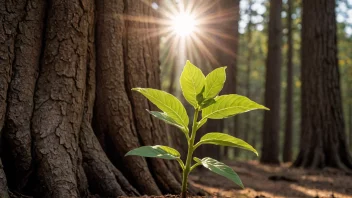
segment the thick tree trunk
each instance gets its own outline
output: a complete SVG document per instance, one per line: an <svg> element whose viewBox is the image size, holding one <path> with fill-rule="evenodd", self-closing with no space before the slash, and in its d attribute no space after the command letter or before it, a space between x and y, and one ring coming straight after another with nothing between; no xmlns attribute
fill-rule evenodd
<svg viewBox="0 0 352 198"><path fill-rule="evenodd" d="M31 149L31 118L33 111L34 104L33 99L40 61L43 32L44 4L38 1L34 1L35 5L29 3L22 11L26 13L23 17L23 21L19 22L18 26L19 30L16 37L15 57L12 70L12 79L9 87L7 99L7 108L5 136L6 142L9 146L15 167L16 176L13 182L17 183L17 188L21 189L27 182L31 167L32 156Z"/></svg>
<svg viewBox="0 0 352 198"><path fill-rule="evenodd" d="M262 136L262 152L260 161L263 163L279 164L279 141L280 119L280 100L281 78L281 72L282 56L281 52L282 34L281 20L282 0L271 0L270 3L269 29L268 36L269 36L268 43L268 51L266 63L266 72L265 95L265 106L271 110L269 111L265 111L264 116L264 122Z"/></svg>
<svg viewBox="0 0 352 198"><path fill-rule="evenodd" d="M292 29L292 0L288 0L287 2L288 6L287 17L287 27L288 31L287 36L288 44L287 42L288 47L287 56L287 74L286 107L286 111L285 132L283 148L283 162L288 162L292 161L292 144L293 122L293 65L292 61L293 53Z"/></svg>
<svg viewBox="0 0 352 198"><path fill-rule="evenodd" d="M37 82L34 99L34 108L32 120L32 130L34 150L39 182L43 187L40 191L40 195L44 197L77 197L86 195L87 188L86 177L82 171L82 158L79 146L79 135L83 114L83 110L85 98L88 49L88 29L93 22L89 20L89 11L93 3L89 1L80 2L76 1L64 3L60 1L52 1L47 11L45 42L41 68Z"/></svg>
<svg viewBox="0 0 352 198"><path fill-rule="evenodd" d="M53 0L48 2L33 0L18 2L0 0L0 131L2 132L0 150L10 152L2 152L0 162L0 197L9 197L8 188L23 194L36 197L85 197L96 194L102 197L115 197L123 195L130 195L171 193L175 194L180 193L180 174L169 161L131 157L124 157L125 153L134 148L144 145L170 144L164 132L165 125L150 116L144 109L154 109L141 95L131 93L131 87L160 87L158 58L159 38L154 36L158 29L157 25L148 22L126 20L125 16L145 17L157 15L149 5L153 2L127 1L96 1L92 0L68 1Z"/></svg>
<svg viewBox="0 0 352 198"><path fill-rule="evenodd" d="M9 198L7 183L6 176L3 170L3 167L1 159L0 162L0 197L5 198Z"/></svg>
<svg viewBox="0 0 352 198"><path fill-rule="evenodd" d="M96 107L96 129L98 133L107 134L111 138L119 157L128 168L129 166L130 175L136 178L135 183L142 192L149 194L160 194L160 191L147 167L147 162L142 158L130 158L132 157L123 158L124 153L132 149L140 146L134 121L131 103L127 95L125 73L124 47L124 36L126 35L124 27L124 22L121 17L124 12L124 5L122 1L113 2L107 1L101 1L97 6L97 25L96 29L97 63L97 89L96 96L97 94L95 109ZM105 118L104 120L98 118Z"/></svg>
<svg viewBox="0 0 352 198"><path fill-rule="evenodd" d="M28 23L23 21L23 19L28 19L24 12L26 6L25 2L13 2L2 0L0 3L0 59L0 126L0 152L3 156L8 152L1 153L3 149L2 140L4 129L4 125L6 118L7 105L8 101L7 97L13 93L11 88L9 89L12 73L12 69L14 66L14 74L17 78L17 84L20 83L18 77L16 70L22 66L24 66L23 58L28 49L26 44L23 47L23 51L18 55L18 51L20 43L16 41L26 42L29 41L22 38L25 34L22 28ZM0 158L0 197L9 197L6 176L3 167L2 161ZM26 155L28 150L24 147L28 145L23 145L24 150L21 151ZM16 154L23 154L16 152L22 149L17 149L19 150L12 152ZM18 169L19 173L23 173L23 169ZM16 32L18 31L22 31L17 36ZM15 83L11 83L13 89ZM31 9L27 11L31 14ZM21 115L18 120L22 120ZM15 58L17 54L19 59ZM23 142L26 142L26 136ZM20 145L21 141L16 143ZM26 132L18 135L26 134ZM30 31L25 32L29 33ZM6 136L5 132L4 136Z"/></svg>
<svg viewBox="0 0 352 198"><path fill-rule="evenodd" d="M302 115L300 152L293 166L310 168L322 168L327 166L344 169L352 169L352 159L347 146L343 116L337 53L336 25L335 4L334 0L321 1L319 0L312 0L308 1L303 1L302 35L302 100L301 104Z"/></svg>

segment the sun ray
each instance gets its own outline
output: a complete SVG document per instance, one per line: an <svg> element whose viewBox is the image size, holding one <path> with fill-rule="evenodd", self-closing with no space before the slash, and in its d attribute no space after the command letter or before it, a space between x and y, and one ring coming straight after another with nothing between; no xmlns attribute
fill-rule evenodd
<svg viewBox="0 0 352 198"><path fill-rule="evenodd" d="M194 41L200 51L201 54L201 56L202 54L204 58L208 57L207 58L210 62L210 63L214 64L218 63L218 62L215 57L210 51L206 45L204 43L198 36L192 35L191 36L192 40Z"/></svg>
<svg viewBox="0 0 352 198"><path fill-rule="evenodd" d="M223 8L219 7L220 0L184 1L186 0L162 1L157 5L153 2L142 0L155 11L155 15L151 16L123 16L125 23L134 22L144 22L142 26L136 25L135 28L129 30L128 34L133 34L142 35L138 38L138 42L144 42L152 38L161 38L160 41L166 52L160 52L163 66L177 65L179 70L183 65L186 59L194 60L202 64L202 67L212 67L219 64L220 60L218 60L222 53L232 57L236 55L228 46L232 43L236 41L235 35L230 35L227 33L232 27L224 27L222 23L236 21L233 8Z"/></svg>

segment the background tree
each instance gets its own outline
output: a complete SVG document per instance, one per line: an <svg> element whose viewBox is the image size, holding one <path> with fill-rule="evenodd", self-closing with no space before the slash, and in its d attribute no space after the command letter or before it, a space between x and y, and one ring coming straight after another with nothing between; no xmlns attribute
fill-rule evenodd
<svg viewBox="0 0 352 198"><path fill-rule="evenodd" d="M260 161L263 163L279 164L279 142L280 120L280 106L281 72L282 56L281 52L282 34L281 20L282 0L270 0L270 11L268 31L268 51L266 63L266 72L265 95L265 106L271 110L264 113L264 122L262 134L262 151Z"/></svg>
<svg viewBox="0 0 352 198"><path fill-rule="evenodd" d="M303 1L302 36L302 97L302 115L300 152L294 164L297 167L322 168L327 166L345 169L352 169L352 159L347 147L345 130L343 117L340 84L340 78L337 55L337 40L336 33L337 31L335 9L336 3L334 0L328 0L323 2L318 0L313 0L309 1Z"/></svg>
<svg viewBox="0 0 352 198"><path fill-rule="evenodd" d="M124 195L179 193L180 185L180 175L169 161L153 159L147 161L139 157L123 157L126 152L141 145L168 144L163 129L164 125L149 116L145 109L154 108L141 96L131 93L131 87L148 87L159 88L159 39L155 34L159 28L148 20L131 20L149 16L158 16L150 5L153 1L95 1L91 0L75 1L49 1L30 0L26 2L17 2L0 0L1 21L0 38L0 129L3 139L1 159L4 163L5 176L0 163L0 197L7 197L7 187L20 193L36 197L86 197L90 194L97 194L103 197L113 197Z"/></svg>
<svg viewBox="0 0 352 198"><path fill-rule="evenodd" d="M208 73L212 70L221 66L227 66L226 73L227 73L226 80L222 94L236 93L237 58L238 46L238 32L239 10L239 0L220 0L215 2L213 7L206 16L210 18L208 24L205 25L204 30L205 36L202 37L205 43L211 51L213 58L206 58L210 65L208 69L204 70ZM234 118L230 118L220 123L216 120L209 120L202 128L199 132L199 134L206 132L224 132L225 126L230 134L235 135L234 124ZM223 157L227 158L228 148L224 148L225 157L221 155L220 147L211 145L205 145L200 148L199 156L208 156L219 159ZM222 24L218 22L222 20Z"/></svg>
<svg viewBox="0 0 352 198"><path fill-rule="evenodd" d="M220 31L224 34L221 44L222 48L226 49L226 51L219 50L218 57L219 62L220 60L220 65L227 66L226 73L227 73L226 80L223 91L224 94L237 93L237 72L238 54L239 40L238 25L240 18L240 0L225 0L221 2L221 8L220 13L223 13L226 17L226 23L221 23L221 27ZM227 130L230 135L236 136L236 117L224 120L224 126ZM228 147L224 147L224 157L227 158L229 153L228 151L232 149Z"/></svg>
<svg viewBox="0 0 352 198"><path fill-rule="evenodd" d="M247 66L246 77L246 97L251 98L251 87L250 83L252 66L253 52L252 32L253 25L252 18L253 12L252 7L253 3L252 0L249 0L248 4L248 13L249 21L247 25L247 41L248 45L247 49L248 53L246 58L247 58L246 62ZM247 142L248 142L250 133L251 131L251 114L249 113L247 114L246 114L244 131L243 132L243 140ZM252 145L255 145L255 139L254 137L251 141Z"/></svg>
<svg viewBox="0 0 352 198"><path fill-rule="evenodd" d="M292 28L293 30L292 23L292 16L293 2L292 0L288 0L287 3L287 44L288 48L287 53L287 77L286 82L287 80L286 95L286 111L285 116L286 120L285 121L285 132L283 148L283 162L288 162L292 161L292 147L293 119L293 59L293 41Z"/></svg>

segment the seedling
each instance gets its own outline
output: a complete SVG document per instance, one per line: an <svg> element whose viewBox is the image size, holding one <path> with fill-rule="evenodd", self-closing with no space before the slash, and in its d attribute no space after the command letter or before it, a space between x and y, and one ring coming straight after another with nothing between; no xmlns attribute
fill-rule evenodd
<svg viewBox="0 0 352 198"><path fill-rule="evenodd" d="M218 95L224 85L226 78L226 67L221 67L214 70L205 77L201 70L188 61L187 61L180 78L180 83L184 98L194 107L194 112L191 132L189 129L189 118L185 108L179 100L174 96L164 91L148 88L133 88L132 90L136 91L142 94L162 111L147 111L153 116L163 121L180 129L184 134L188 143L188 151L185 163L180 159L180 153L171 147L159 145L153 146L145 146L129 151L125 156L133 155L166 159L173 160L177 160L181 167L183 172L181 195L182 198L186 198L188 174L198 166L201 165L215 173L223 176L231 180L236 184L243 188L244 187L238 175L228 166L223 163L208 157L201 159L194 157L194 162L192 165L192 156L195 150L201 145L208 144L235 147L254 152L258 157L258 152L250 145L244 141L224 133L216 132L212 132L205 134L195 145L195 139L197 130L206 123L208 119L222 119L253 110L260 109L269 110L269 109L252 101L246 97L234 94L224 95ZM201 111L201 119L198 118Z"/></svg>

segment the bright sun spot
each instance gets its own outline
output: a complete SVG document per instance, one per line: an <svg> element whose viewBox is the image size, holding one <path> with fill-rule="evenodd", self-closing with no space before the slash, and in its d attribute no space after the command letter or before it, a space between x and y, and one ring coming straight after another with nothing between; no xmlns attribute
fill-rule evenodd
<svg viewBox="0 0 352 198"><path fill-rule="evenodd" d="M173 29L175 32L176 33L181 36L185 36L189 35L194 31L196 26L196 22L194 18L191 15L184 13L176 16L175 17L173 20Z"/></svg>

